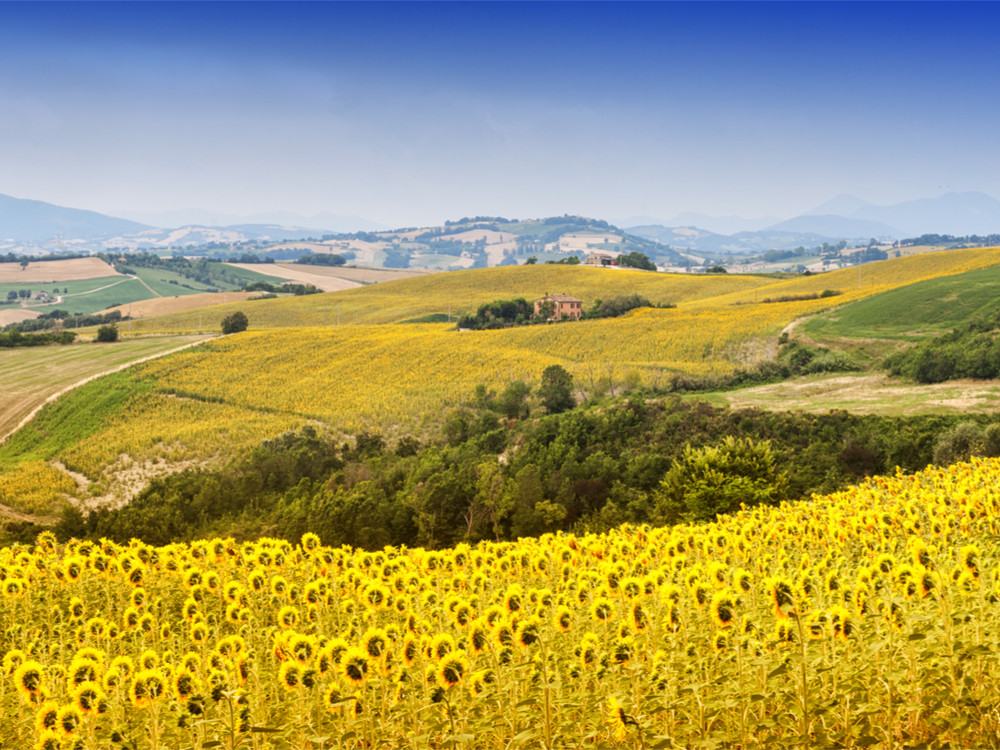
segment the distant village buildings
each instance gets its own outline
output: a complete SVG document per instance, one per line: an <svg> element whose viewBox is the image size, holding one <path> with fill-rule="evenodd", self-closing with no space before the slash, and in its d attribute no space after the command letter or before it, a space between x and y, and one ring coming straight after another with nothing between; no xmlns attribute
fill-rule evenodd
<svg viewBox="0 0 1000 750"><path fill-rule="evenodd" d="M552 313L548 320L558 320L566 318L577 320L581 318L583 312L581 300L561 292L560 294L548 294L534 301L534 315L540 315L545 304L552 304Z"/></svg>

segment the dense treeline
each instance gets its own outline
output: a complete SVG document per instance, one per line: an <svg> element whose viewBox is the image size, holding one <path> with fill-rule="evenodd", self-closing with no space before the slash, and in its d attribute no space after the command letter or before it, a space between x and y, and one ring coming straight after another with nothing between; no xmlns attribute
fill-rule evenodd
<svg viewBox="0 0 1000 750"><path fill-rule="evenodd" d="M508 300L498 300L480 305L474 315L464 315L459 318L457 325L459 329L478 330L485 330L549 322L554 316L554 305L543 305L539 313L535 315L533 303L521 298ZM672 308L672 304L654 304L647 298L637 294L617 296L606 300L597 299L592 307L583 313L582 318L608 318L621 316L634 309L645 307Z"/></svg>
<svg viewBox="0 0 1000 750"><path fill-rule="evenodd" d="M548 414L525 386L515 384L500 394L480 388L470 403L447 414L441 437L423 444L411 436L389 445L381 435L364 433L341 445L310 427L264 443L251 454L215 470L191 470L155 481L124 509L96 511L88 517L69 511L58 527L59 534L125 541L135 536L155 544L216 534L248 538L266 535L295 539L307 531L317 532L326 544L379 548L387 544L446 546L464 540L507 539L559 530L605 529L624 522L668 523L711 518L739 503L771 502L837 490L870 474L922 469L938 455L954 461L974 451L981 455L1000 455L1000 427L983 420L963 423L956 417L893 418L833 412L815 415L727 409L675 396L648 398L639 395L595 402L557 414Z"/></svg>
<svg viewBox="0 0 1000 750"><path fill-rule="evenodd" d="M584 313L586 318L604 318L619 317L634 309L646 307L672 308L676 305L668 304L656 305L647 298L638 294L622 295L607 299L597 299L592 307Z"/></svg>
<svg viewBox="0 0 1000 750"><path fill-rule="evenodd" d="M0 348L29 347L56 344L64 345L72 343L76 339L77 333L65 330L57 332L41 333L26 335L16 328L0 332Z"/></svg>
<svg viewBox="0 0 1000 750"><path fill-rule="evenodd" d="M291 294L295 296L301 296L322 293L322 290L314 285L289 282L277 285L262 281L258 281L246 285L243 290L249 292L260 291L274 294L278 293Z"/></svg>
<svg viewBox="0 0 1000 750"><path fill-rule="evenodd" d="M56 309L37 318L14 323L5 327L5 331L17 330L23 333L46 330L59 326L63 328L77 328L116 323L129 320L129 316L123 316L120 311L115 311L85 315L70 315L66 310Z"/></svg>
<svg viewBox="0 0 1000 750"><path fill-rule="evenodd" d="M892 375L911 378L922 383L936 383L960 378L993 379L1000 377L1000 340L997 335L1000 324L1000 310L992 315L973 320L963 329L957 329L911 348L891 355L883 363Z"/></svg>

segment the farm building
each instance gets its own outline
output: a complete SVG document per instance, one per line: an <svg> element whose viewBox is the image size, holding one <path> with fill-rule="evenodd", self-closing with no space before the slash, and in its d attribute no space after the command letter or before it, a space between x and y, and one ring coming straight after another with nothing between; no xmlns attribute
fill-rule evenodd
<svg viewBox="0 0 1000 750"><path fill-rule="evenodd" d="M552 303L552 314L547 320L559 320L565 318L579 319L582 315L582 302L580 299L562 293L558 294L549 294L534 301L534 314L539 315L543 306L547 303Z"/></svg>
<svg viewBox="0 0 1000 750"><path fill-rule="evenodd" d="M594 251L594 252L589 253L583 262L585 265L604 266L617 265L620 254L614 254Z"/></svg>

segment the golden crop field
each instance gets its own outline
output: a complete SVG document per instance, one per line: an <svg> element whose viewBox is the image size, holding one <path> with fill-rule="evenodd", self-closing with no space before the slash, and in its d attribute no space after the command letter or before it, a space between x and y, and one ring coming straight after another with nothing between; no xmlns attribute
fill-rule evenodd
<svg viewBox="0 0 1000 750"><path fill-rule="evenodd" d="M64 463L104 487L122 456L138 461L176 461L230 455L311 419L344 431L370 430L391 436L398 430L421 430L424 419L468 397L480 382L499 390L516 378L534 384L547 365L560 364L573 374L582 392L594 391L603 382L664 383L673 374L724 375L769 357L780 329L799 317L893 286L1000 262L1000 250L980 249L914 256L863 266L862 277L878 278L881 283L847 290L837 297L766 303L762 300L839 290L857 278L857 269L781 281L758 277L690 276L564 266L533 266L431 275L334 294L246 303L251 330L135 369L131 377L148 385L113 419L60 454ZM529 281L543 291L562 288L589 298L639 292L658 302L677 301L677 308L638 310L622 318L490 331L455 332L446 324L350 324L292 328L281 325L325 318L343 301L342 323L353 304L360 320L396 320L440 308L444 299L470 304L529 293ZM63 496L63 480L53 471L50 481L37 484L30 507L39 508L47 491L54 508ZM7 456L7 483L24 485L16 456ZM259 310L270 310L269 327L260 323Z"/></svg>
<svg viewBox="0 0 1000 750"><path fill-rule="evenodd" d="M659 274L642 271L556 265L534 265L429 274L410 279L373 284L364 287L319 295L257 301L249 304L222 306L205 311L201 317L195 313L173 315L135 323L134 331L198 330L217 330L222 317L239 308L247 314L251 328L322 326L395 323L432 314L452 314L455 319L462 313L474 313L477 306L497 300L519 297L534 299L550 292L564 291L582 299L588 307L597 299L636 293L647 297L656 304L672 304L772 284L772 279L749 276Z"/></svg>
<svg viewBox="0 0 1000 750"><path fill-rule="evenodd" d="M800 302L726 307L707 313L683 309L643 310L615 320L458 333L445 324L360 326L249 331L134 368L133 378L155 383L155 391L137 394L118 416L65 452L63 463L95 480L122 454L137 460L161 458L177 461L248 448L266 438L314 420L348 432L367 430L389 434L397 427L419 430L422 419L470 397L478 383L500 391L514 379L536 384L547 365L560 364L572 373L581 389L593 388L597 380L663 380L672 373L725 374L754 356L753 341L775 332L791 319L829 304L826 299Z"/></svg>
<svg viewBox="0 0 1000 750"><path fill-rule="evenodd" d="M981 460L909 476L883 477L828 497L749 510L699 526L625 528L603 535L558 535L443 550L327 548L311 533L297 545L269 538L241 544L223 538L162 547L72 541L61 547L44 534L35 546L0 549L3 597L0 661L0 744L13 747L258 748L537 747L988 747L1000 739L1000 460Z"/></svg>
<svg viewBox="0 0 1000 750"><path fill-rule="evenodd" d="M720 297L699 300L693 304L713 305L755 301L788 295L817 294L827 289L842 292L842 296L831 298L837 304L928 279L961 273L1000 263L1000 247L953 250L913 255L863 265L860 269L856 267L779 281L755 291L730 293Z"/></svg>

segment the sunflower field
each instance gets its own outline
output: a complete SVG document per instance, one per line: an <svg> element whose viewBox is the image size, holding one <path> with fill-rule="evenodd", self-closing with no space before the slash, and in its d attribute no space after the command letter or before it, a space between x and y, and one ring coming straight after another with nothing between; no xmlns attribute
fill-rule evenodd
<svg viewBox="0 0 1000 750"><path fill-rule="evenodd" d="M328 548L310 533L297 544L269 538L240 544L223 538L159 547L73 541L61 546L44 533L34 545L1 549L0 744L5 747L94 748L694 747L994 747L1000 744L1000 460L979 460L909 476L881 477L836 495L738 513L705 525L622 529L603 535L557 535L441 550Z"/></svg>

